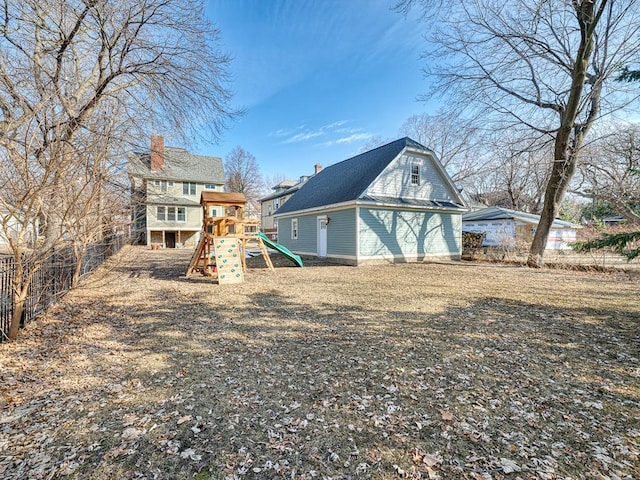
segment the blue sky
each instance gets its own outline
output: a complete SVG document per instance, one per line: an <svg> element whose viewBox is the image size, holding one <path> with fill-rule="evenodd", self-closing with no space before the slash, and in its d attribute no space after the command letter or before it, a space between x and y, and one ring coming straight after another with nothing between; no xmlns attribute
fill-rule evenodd
<svg viewBox="0 0 640 480"><path fill-rule="evenodd" d="M391 10L394 0L209 0L207 10L210 20L220 28L222 46L232 57L234 104L247 112L225 132L219 144L205 147L201 153L224 157L236 146L241 146L255 156L264 175L271 176L280 174L292 179L312 173L315 163L327 166L357 154L375 138L396 139L403 122L411 115L426 111L428 107L416 98L427 90L420 55L425 47L420 25L415 18L407 18Z"/></svg>

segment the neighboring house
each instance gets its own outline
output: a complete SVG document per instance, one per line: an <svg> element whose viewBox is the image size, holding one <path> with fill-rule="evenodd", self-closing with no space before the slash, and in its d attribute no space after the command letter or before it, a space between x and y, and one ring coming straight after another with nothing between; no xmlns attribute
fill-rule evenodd
<svg viewBox="0 0 640 480"><path fill-rule="evenodd" d="M247 200L247 202L244 211L244 218L250 219L261 220L261 210L259 201L255 200Z"/></svg>
<svg viewBox="0 0 640 480"><path fill-rule="evenodd" d="M532 241L540 216L499 207L489 207L463 214L463 228L464 232L487 233L483 246L490 247L502 247L511 249L518 248L528 248ZM550 230L546 248L555 250L562 249L569 249L568 242L576 241L578 225L555 219Z"/></svg>
<svg viewBox="0 0 640 480"><path fill-rule="evenodd" d="M133 220L132 233L139 243L150 245L159 245L167 248L194 247L198 243L202 228L202 209L200 202L201 191L223 191L225 182L222 160L217 157L194 155L181 148L165 147L163 136L151 135L151 151L130 153L128 170L132 191L132 210Z"/></svg>
<svg viewBox="0 0 640 480"><path fill-rule="evenodd" d="M273 216L276 211L304 185L309 180L310 176L301 176L299 181L285 180L273 187L274 193L268 195L260 199L261 211L261 229L263 233L273 240L277 240L278 235L278 224L277 219ZM316 164L314 175L318 174L322 169L321 164Z"/></svg>
<svg viewBox="0 0 640 480"><path fill-rule="evenodd" d="M274 214L278 221L278 242L298 254L324 257L343 263L358 265L368 263L421 261L427 258L443 257L457 259L461 256L462 213L465 209L463 201L457 189L432 151L409 138L403 138L325 168L309 180Z"/></svg>

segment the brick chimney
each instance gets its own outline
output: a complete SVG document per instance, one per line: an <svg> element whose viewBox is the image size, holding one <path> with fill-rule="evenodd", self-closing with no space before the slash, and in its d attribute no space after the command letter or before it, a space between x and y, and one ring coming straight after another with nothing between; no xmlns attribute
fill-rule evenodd
<svg viewBox="0 0 640 480"><path fill-rule="evenodd" d="M315 166L315 174L317 174L322 170L322 166L318 163L316 163Z"/></svg>
<svg viewBox="0 0 640 480"><path fill-rule="evenodd" d="M164 164L164 137L160 135L151 135L151 145L150 166L151 171L162 171Z"/></svg>

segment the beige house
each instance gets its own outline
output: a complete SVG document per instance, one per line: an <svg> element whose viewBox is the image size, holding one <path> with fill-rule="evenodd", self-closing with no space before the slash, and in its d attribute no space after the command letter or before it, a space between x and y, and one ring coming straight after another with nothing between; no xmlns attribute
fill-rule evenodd
<svg viewBox="0 0 640 480"><path fill-rule="evenodd" d="M278 226L277 219L273 216L276 211L304 185L311 177L309 176L301 176L299 181L285 180L271 188L274 192L260 199L261 231L271 239L277 241ZM316 164L314 175L318 174L322 169L321 164Z"/></svg>
<svg viewBox="0 0 640 480"><path fill-rule="evenodd" d="M181 148L165 147L163 136L152 135L150 151L129 153L128 173L131 185L132 199L132 236L138 243L166 248L194 248L198 243L202 226L202 208L199 201L202 191L223 191L225 182L223 166L221 158L192 154Z"/></svg>

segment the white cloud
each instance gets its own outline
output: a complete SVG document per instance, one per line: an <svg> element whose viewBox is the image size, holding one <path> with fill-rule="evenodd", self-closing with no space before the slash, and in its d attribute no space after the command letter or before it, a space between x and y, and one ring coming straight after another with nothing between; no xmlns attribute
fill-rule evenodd
<svg viewBox="0 0 640 480"><path fill-rule="evenodd" d="M339 132L345 132L343 125L347 124L349 120L339 120L334 122L324 125L314 129L310 129L303 125L293 130L279 129L271 133L270 136L281 137L288 137L280 143L284 144L297 143L320 137L334 135Z"/></svg>
<svg viewBox="0 0 640 480"><path fill-rule="evenodd" d="M336 144L345 144L352 143L356 141L364 140L368 139L372 137L372 135L368 133L355 133L347 137L344 137L340 138L335 141Z"/></svg>
<svg viewBox="0 0 640 480"><path fill-rule="evenodd" d="M360 130L347 136L342 136L338 138L326 141L315 145L315 146L320 147L326 148L331 147L337 145L343 145L353 143L358 141L367 140L373 138L373 134L363 132Z"/></svg>
<svg viewBox="0 0 640 480"><path fill-rule="evenodd" d="M303 142L304 141L324 135L320 130L315 132L309 132L299 133L294 135L287 139L282 142L284 144Z"/></svg>

